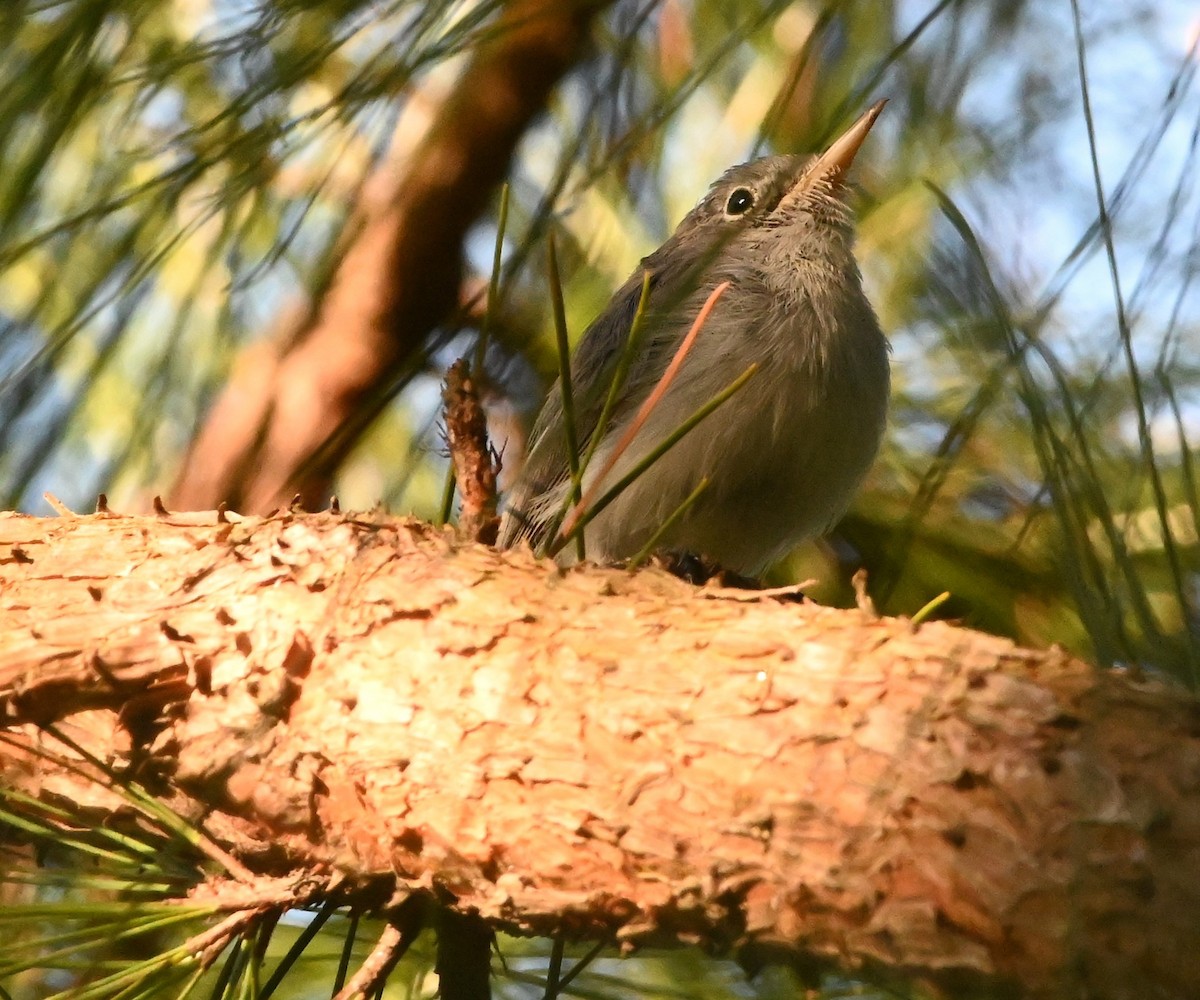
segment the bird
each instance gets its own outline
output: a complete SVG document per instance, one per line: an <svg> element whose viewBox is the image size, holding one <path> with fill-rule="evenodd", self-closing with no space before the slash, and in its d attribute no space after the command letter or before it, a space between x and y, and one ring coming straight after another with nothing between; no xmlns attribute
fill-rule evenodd
<svg viewBox="0 0 1200 1000"><path fill-rule="evenodd" d="M854 223L847 201L847 173L886 101L877 101L819 156L773 154L727 169L660 248L647 256L585 331L569 367L579 451L594 450L580 483L586 502L619 481L694 412L751 368L749 381L661 456L586 524L583 533L586 558L603 564L626 561L652 541L665 552L701 557L730 572L753 578L801 542L827 532L842 517L876 456L885 428L890 388L889 343L866 296L854 250ZM538 549L553 548L564 567L579 559L575 546L555 542L572 489L561 384L554 385L529 434L528 457L507 496L496 544L507 549L524 542ZM725 283L669 387L635 432L638 411L660 380L703 306ZM614 374L642 303L645 321L605 427L598 426ZM703 482L704 488L689 506L682 504Z"/></svg>

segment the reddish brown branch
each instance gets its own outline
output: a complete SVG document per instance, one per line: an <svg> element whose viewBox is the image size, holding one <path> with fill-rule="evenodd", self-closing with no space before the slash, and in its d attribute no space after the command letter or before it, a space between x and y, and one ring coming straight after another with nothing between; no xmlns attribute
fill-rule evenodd
<svg viewBox="0 0 1200 1000"><path fill-rule="evenodd" d="M169 502L177 509L214 508L220 501L245 511L265 511L282 505L297 493L311 510L328 497L330 476L354 442L355 434L342 433L384 389L456 305L462 274L462 242L507 172L514 149L531 122L543 111L550 91L578 59L594 16L607 0L511 0L495 31L475 54L386 205L360 211L347 231L355 233L321 302L311 315L294 317L283 335L268 345L251 348L236 365L229 384L189 452Z"/></svg>
<svg viewBox="0 0 1200 1000"><path fill-rule="evenodd" d="M351 979L336 996L334 1000L352 1000L356 998L370 996L384 982L394 966L403 956L419 933L426 909L426 904L423 898L414 895L405 900L389 918L388 922L372 950Z"/></svg>

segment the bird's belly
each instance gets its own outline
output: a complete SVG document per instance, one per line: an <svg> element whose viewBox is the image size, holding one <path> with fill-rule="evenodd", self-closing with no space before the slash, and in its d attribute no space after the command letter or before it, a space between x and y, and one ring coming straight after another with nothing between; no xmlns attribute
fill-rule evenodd
<svg viewBox="0 0 1200 1000"><path fill-rule="evenodd" d="M629 487L593 524L586 535L589 557L607 560L626 558L639 550L705 476L710 487L661 541L661 547L705 555L727 569L754 574L799 542L827 531L844 511L877 451L884 415L863 407L853 393L839 394L841 406L826 398L802 402L784 389L765 394L751 406L716 411L657 462L649 473ZM613 481L667 431L648 427L607 481Z"/></svg>

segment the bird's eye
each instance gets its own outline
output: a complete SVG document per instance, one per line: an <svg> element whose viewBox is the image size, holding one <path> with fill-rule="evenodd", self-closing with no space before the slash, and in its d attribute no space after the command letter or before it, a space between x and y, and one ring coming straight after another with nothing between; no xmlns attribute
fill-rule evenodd
<svg viewBox="0 0 1200 1000"><path fill-rule="evenodd" d="M754 194L748 189L740 186L730 194L725 210L728 215L735 216L745 214L754 205Z"/></svg>

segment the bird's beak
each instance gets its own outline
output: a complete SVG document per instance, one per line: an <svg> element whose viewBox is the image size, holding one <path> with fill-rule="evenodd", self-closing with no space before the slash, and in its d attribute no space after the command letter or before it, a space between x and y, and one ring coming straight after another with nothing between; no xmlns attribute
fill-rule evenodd
<svg viewBox="0 0 1200 1000"><path fill-rule="evenodd" d="M887 101L883 99L876 102L830 145L828 149L805 169L787 198L796 197L822 179L834 187L840 184L851 167L855 157Z"/></svg>

